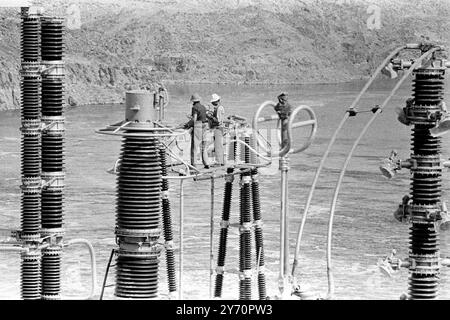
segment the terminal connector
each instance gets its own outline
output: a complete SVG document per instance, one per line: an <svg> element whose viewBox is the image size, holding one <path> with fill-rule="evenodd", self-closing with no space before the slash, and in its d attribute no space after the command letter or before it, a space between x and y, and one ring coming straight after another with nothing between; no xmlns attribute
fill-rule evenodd
<svg viewBox="0 0 450 320"><path fill-rule="evenodd" d="M417 162L413 159L409 159L404 161L398 158L398 154L396 150L392 150L390 156L386 158L381 161L380 170L385 177L389 179L393 178L396 175L397 171L401 170L403 168L413 169L417 166Z"/></svg>
<svg viewBox="0 0 450 320"><path fill-rule="evenodd" d="M397 253L395 249L393 249L390 255L385 257L384 259L380 259L378 262L378 266L381 272L391 278L393 274L398 271L402 268L408 268L411 266L411 262L406 260L406 261L401 260L401 259L396 256Z"/></svg>

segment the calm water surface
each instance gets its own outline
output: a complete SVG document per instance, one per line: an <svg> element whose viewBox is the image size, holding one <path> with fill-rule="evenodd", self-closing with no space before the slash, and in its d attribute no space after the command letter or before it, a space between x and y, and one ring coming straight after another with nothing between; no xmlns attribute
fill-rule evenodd
<svg viewBox="0 0 450 320"><path fill-rule="evenodd" d="M409 174L405 169L390 181L382 177L378 169L379 161L395 148L405 160L409 155L409 128L396 121L394 106L403 105L411 90L409 83L398 92L373 125L356 151L343 184L336 212L332 255L335 273L336 299L396 299L407 290L408 270L402 270L389 279L378 271L377 260L395 248L401 258L406 258L408 250L408 225L397 223L392 214L409 188ZM66 238L87 238L93 243L97 256L99 285L103 277L110 252L115 246L114 232L115 218L115 177L105 172L112 167L119 154L120 138L94 134L94 130L122 119L124 114L122 105L106 106L84 106L67 110L66 175ZM304 152L291 157L290 186L291 254L295 245L295 239L302 212L315 170L330 138L348 106L362 87L363 82L334 85L276 86L170 86L171 104L167 115L177 123L185 121L185 114L189 112L189 96L195 90L206 100L214 91L222 96L222 100L228 114L235 113L251 118L259 105L266 100L273 100L281 90L288 90L293 105L306 104L312 105L318 117L319 129L314 144ZM339 170L354 140L372 113L365 113L350 119L332 151L320 179L306 226L298 275L303 288L323 296L327 290L326 267L326 233L330 203ZM185 219L184 298L189 299L203 299L209 296L209 230L210 182L191 182L185 182ZM15 229L20 225L20 151L19 112L1 113L0 125L0 227ZM279 175L261 175L261 191L264 225L267 279L269 296L277 293L277 282L279 238ZM65 249L63 269L63 296L75 297L87 294L89 286L89 270L88 253L79 247ZM19 299L20 258L16 255L0 253L0 299ZM238 299L238 229L233 227L230 232L225 281L224 298ZM360 109L366 110L381 102L395 83L387 81L376 85L360 103ZM223 180L215 182L215 255L217 251L219 225L223 192ZM175 231L175 242L178 243L178 184L172 183L171 188L172 211ZM450 270L442 268L440 299L450 299ZM165 259L161 259L160 288L162 299L167 293ZM450 256L450 234L442 233L441 238L441 256ZM444 172L443 199L449 199L450 174ZM443 136L443 154L446 159L450 154L450 136ZM233 204L232 223L238 222L238 203ZM113 298L113 287L106 289L105 299ZM233 192L237 200L237 183ZM258 298L255 285L253 298ZM109 284L115 278L111 272Z"/></svg>

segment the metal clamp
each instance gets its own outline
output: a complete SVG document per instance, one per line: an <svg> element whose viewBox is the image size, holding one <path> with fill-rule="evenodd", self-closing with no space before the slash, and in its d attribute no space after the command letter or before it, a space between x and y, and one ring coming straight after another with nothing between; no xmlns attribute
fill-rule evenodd
<svg viewBox="0 0 450 320"><path fill-rule="evenodd" d="M162 250L162 246L158 244L153 245L149 246L133 247L125 248L121 248L117 250L117 255L120 256L124 256L137 258L154 259L158 259L160 256Z"/></svg>
<svg viewBox="0 0 450 320"><path fill-rule="evenodd" d="M62 243L64 234L65 234L65 229L63 228L41 228L40 232L42 239L46 244L53 245L59 245Z"/></svg>
<svg viewBox="0 0 450 320"><path fill-rule="evenodd" d="M64 123L65 119L65 117L61 116L42 116L41 120L42 122L42 132L48 134L55 134L59 135L64 133L65 129Z"/></svg>
<svg viewBox="0 0 450 320"><path fill-rule="evenodd" d="M442 117L442 111L440 106L425 106L417 105L414 103L412 103L405 108L405 114L407 121L412 124L429 125L435 125Z"/></svg>
<svg viewBox="0 0 450 320"><path fill-rule="evenodd" d="M242 223L239 227L239 231L241 235L242 234L246 232L250 232L252 228L252 226L253 226L251 222L246 222Z"/></svg>
<svg viewBox="0 0 450 320"><path fill-rule="evenodd" d="M226 175L224 179L225 179L225 182L232 183L233 183L234 179L234 175L232 174L228 175ZM449 168L450 166L450 160L449 162Z"/></svg>
<svg viewBox="0 0 450 320"><path fill-rule="evenodd" d="M262 228L263 226L263 221L261 220L254 220L253 224L255 228Z"/></svg>
<svg viewBox="0 0 450 320"><path fill-rule="evenodd" d="M41 120L39 119L23 119L22 122L22 126L20 129L23 135L28 136L39 136L41 133Z"/></svg>
<svg viewBox="0 0 450 320"><path fill-rule="evenodd" d="M64 184L65 173L63 172L58 171L54 172L44 172L44 170L41 174L42 182L42 189L51 190L60 190L64 189L65 183Z"/></svg>
<svg viewBox="0 0 450 320"><path fill-rule="evenodd" d="M36 80L40 80L41 76L40 71L41 66L38 62L24 61L21 63L21 67L20 72L21 77L32 77L38 79Z"/></svg>
<svg viewBox="0 0 450 320"><path fill-rule="evenodd" d="M250 269L246 269L239 273L239 279L242 280L247 279L251 279L252 277L252 270Z"/></svg>
<svg viewBox="0 0 450 320"><path fill-rule="evenodd" d="M251 176L247 175L245 175L241 177L240 185L241 183L241 185L246 184L250 184L252 181Z"/></svg>
<svg viewBox="0 0 450 320"><path fill-rule="evenodd" d="M216 267L216 274L224 274L225 270L224 266L220 266Z"/></svg>
<svg viewBox="0 0 450 320"><path fill-rule="evenodd" d="M229 227L230 223L228 220L224 220L220 221L220 228L223 229L227 229Z"/></svg>
<svg viewBox="0 0 450 320"><path fill-rule="evenodd" d="M23 177L22 180L22 184L20 187L23 193L40 193L42 189L42 182L41 177L37 176L38 177Z"/></svg>
<svg viewBox="0 0 450 320"><path fill-rule="evenodd" d="M166 241L164 245L165 249L167 250L171 250L175 248L174 243L173 241Z"/></svg>
<svg viewBox="0 0 450 320"><path fill-rule="evenodd" d="M433 275L437 272L439 272L440 260L439 254L438 253L434 254L410 254L410 260L411 264L408 269L416 274L429 275Z"/></svg>
<svg viewBox="0 0 450 320"><path fill-rule="evenodd" d="M57 78L61 78L65 76L65 63L62 61L42 61L41 64L41 75L46 78L53 78L51 77Z"/></svg>
<svg viewBox="0 0 450 320"><path fill-rule="evenodd" d="M418 224L422 223L427 224L430 222L436 222L442 220L442 215L443 211L442 209L442 205L438 204L431 205L417 204L410 204L409 207L410 214L410 218L412 222Z"/></svg>

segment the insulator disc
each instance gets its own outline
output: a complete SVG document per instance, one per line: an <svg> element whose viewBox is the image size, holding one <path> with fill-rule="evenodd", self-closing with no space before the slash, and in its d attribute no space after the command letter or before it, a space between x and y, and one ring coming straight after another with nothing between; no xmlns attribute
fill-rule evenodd
<svg viewBox="0 0 450 320"><path fill-rule="evenodd" d="M62 60L64 51L64 43L63 39L64 35L64 27L62 22L53 20L42 20L41 25L41 39L42 45L41 54L42 60L51 61Z"/></svg>
<svg viewBox="0 0 450 320"><path fill-rule="evenodd" d="M38 18L29 18L23 17L21 23L21 57L23 61L30 62L37 62L39 59L40 51L39 53L40 43L40 24Z"/></svg>
<svg viewBox="0 0 450 320"><path fill-rule="evenodd" d="M21 264L21 295L22 299L27 300L35 300L40 299L40 285L41 277L40 264L40 260L32 260L22 259Z"/></svg>
<svg viewBox="0 0 450 320"><path fill-rule="evenodd" d="M119 297L128 298L142 298L140 299L156 298L158 291L158 273L159 263L158 259L144 259L132 258L119 255L116 260L116 282L115 295Z"/></svg>

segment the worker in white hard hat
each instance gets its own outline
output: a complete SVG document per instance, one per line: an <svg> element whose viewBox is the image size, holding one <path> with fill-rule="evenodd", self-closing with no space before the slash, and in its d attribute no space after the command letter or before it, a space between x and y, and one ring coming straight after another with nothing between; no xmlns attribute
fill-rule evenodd
<svg viewBox="0 0 450 320"><path fill-rule="evenodd" d="M225 112L223 107L220 102L221 98L218 94L214 93L211 98L212 107L209 112L210 126L211 130L213 130L214 144L214 148L216 163L217 165L222 166L224 165L224 157L223 142L224 128Z"/></svg>

